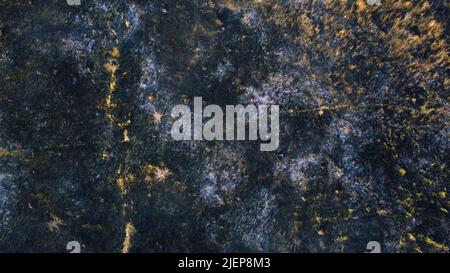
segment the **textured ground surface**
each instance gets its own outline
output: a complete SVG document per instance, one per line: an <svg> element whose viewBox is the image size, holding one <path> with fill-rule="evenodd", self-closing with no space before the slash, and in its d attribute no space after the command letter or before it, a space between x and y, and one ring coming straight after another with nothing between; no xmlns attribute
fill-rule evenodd
<svg viewBox="0 0 450 273"><path fill-rule="evenodd" d="M365 252L368 241L379 241L384 252L449 252L450 241L449 166L449 78L448 25L449 2L445 0L397 1L383 0L380 6L369 5L366 1L296 0L237 0L83 1L80 7L70 7L63 1L0 1L0 252L64 252L68 241L80 241L83 252L176 252L180 251L329 252ZM169 134L171 125L170 110L176 104L191 103L194 96L202 96L207 104L280 104L281 142L277 152L259 152L259 142L173 142Z"/></svg>

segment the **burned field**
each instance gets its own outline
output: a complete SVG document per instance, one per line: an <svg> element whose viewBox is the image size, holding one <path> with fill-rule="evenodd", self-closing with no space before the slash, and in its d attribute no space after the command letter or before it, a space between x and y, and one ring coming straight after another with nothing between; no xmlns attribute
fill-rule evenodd
<svg viewBox="0 0 450 273"><path fill-rule="evenodd" d="M383 252L450 252L449 151L449 2L442 0L398 1L386 0L374 6L367 1L260 0L82 1L80 6L69 6L65 1L0 1L0 252L65 252L68 241L79 241L83 252L365 252L368 241L379 241ZM260 152L259 143L247 141L174 141L170 135L172 106L191 103L197 95L209 105L266 104L280 106L280 146L275 152Z"/></svg>

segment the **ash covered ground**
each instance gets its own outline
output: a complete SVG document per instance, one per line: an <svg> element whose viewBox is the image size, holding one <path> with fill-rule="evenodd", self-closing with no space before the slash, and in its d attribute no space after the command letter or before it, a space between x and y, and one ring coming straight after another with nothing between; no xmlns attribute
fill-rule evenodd
<svg viewBox="0 0 450 273"><path fill-rule="evenodd" d="M70 6L64 1L0 1L0 252L65 252L68 241L79 241L83 252L365 252L368 241L379 241L383 252L449 252L450 240L449 165L449 78L448 25L449 2L442 0L398 1L382 0L380 5L371 5L365 1L260 0L82 1L80 6ZM206 104L280 104L280 148L274 152L259 152L259 143L246 141L173 141L170 135L172 107L178 104L191 104L195 96L201 96Z"/></svg>

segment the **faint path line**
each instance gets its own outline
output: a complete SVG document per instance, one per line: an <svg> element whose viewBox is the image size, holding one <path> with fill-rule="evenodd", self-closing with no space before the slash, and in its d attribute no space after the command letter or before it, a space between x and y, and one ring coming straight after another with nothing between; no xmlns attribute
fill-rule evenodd
<svg viewBox="0 0 450 273"><path fill-rule="evenodd" d="M291 113L304 113L315 112L326 111L349 110L356 110L374 108L389 108L392 110L400 112L409 111L420 111L412 107L398 105L386 104L370 104L366 105L344 104L339 104L337 105L325 105L313 108L301 109L289 109L288 112ZM432 112L441 113L445 115L449 115L449 110L441 108L435 108L431 109L427 109L428 113L423 114L428 114Z"/></svg>

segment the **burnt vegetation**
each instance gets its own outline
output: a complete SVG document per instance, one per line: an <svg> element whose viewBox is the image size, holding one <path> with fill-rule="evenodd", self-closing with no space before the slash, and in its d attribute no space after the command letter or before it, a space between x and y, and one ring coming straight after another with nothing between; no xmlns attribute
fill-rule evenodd
<svg viewBox="0 0 450 273"><path fill-rule="evenodd" d="M381 5L369 5L365 0L317 1L228 0L168 1L83 1L80 7L70 7L63 1L34 1L1 1L0 7L0 252L64 252L68 241L80 241L83 252L273 251L278 252L365 252L368 241L380 241L383 252L449 252L449 112L448 1L429 0L411 1L383 0ZM280 104L281 147L274 153L259 153L258 144L247 142L173 142L170 137L170 110L175 104L191 104L194 96L202 96L206 104Z"/></svg>

